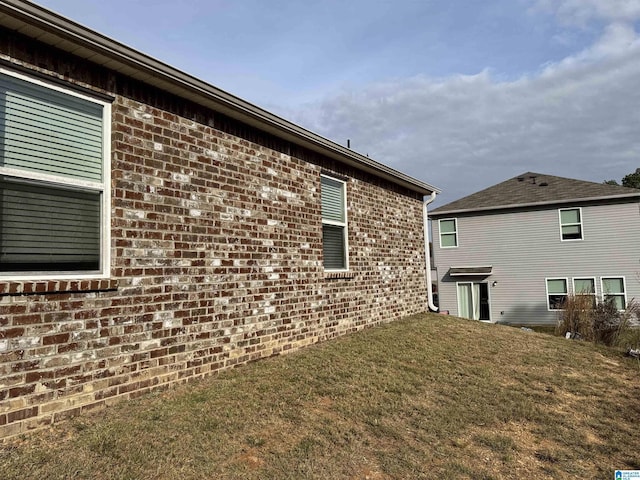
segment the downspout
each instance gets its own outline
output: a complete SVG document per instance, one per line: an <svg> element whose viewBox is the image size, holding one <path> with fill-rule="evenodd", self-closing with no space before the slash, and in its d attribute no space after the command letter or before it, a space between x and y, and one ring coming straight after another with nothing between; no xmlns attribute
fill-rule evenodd
<svg viewBox="0 0 640 480"><path fill-rule="evenodd" d="M437 312L438 308L433 304L433 297L431 271L431 263L429 247L428 217L427 206L435 200L437 193L433 191L430 196L425 199L423 205L424 238L425 254L426 273L427 293L428 307L430 311Z"/></svg>

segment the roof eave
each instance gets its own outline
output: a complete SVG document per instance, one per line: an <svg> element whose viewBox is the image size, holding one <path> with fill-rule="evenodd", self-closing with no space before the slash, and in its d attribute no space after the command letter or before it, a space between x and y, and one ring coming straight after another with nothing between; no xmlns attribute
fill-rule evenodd
<svg viewBox="0 0 640 480"><path fill-rule="evenodd" d="M68 19L29 2L21 0L1 0L0 5L0 25L19 32L26 36L83 58L212 109L233 118L363 171L370 173L421 194L441 193L439 189L425 182L420 181L340 145L198 79L177 69L89 29Z"/></svg>
<svg viewBox="0 0 640 480"><path fill-rule="evenodd" d="M493 265L477 265L475 266L450 266L448 273L450 277L479 276L485 277L493 274Z"/></svg>
<svg viewBox="0 0 640 480"><path fill-rule="evenodd" d="M435 210L429 213L431 217L439 217L457 214L461 214L481 212L487 212L501 210L510 210L537 207L540 206L559 205L575 203L581 203L614 200L638 197L640 198L640 192L637 193L592 197L568 199L518 204L513 204L467 209L463 209L439 211Z"/></svg>

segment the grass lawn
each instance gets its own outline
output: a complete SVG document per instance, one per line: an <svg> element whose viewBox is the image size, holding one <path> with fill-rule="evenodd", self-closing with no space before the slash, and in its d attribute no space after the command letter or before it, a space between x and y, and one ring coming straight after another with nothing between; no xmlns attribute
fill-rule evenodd
<svg viewBox="0 0 640 480"><path fill-rule="evenodd" d="M614 469L640 469L640 363L613 350L513 328L435 315L421 315L312 347L286 356L268 359L174 389L121 404L0 445L0 479L346 479L549 479L613 479Z"/></svg>

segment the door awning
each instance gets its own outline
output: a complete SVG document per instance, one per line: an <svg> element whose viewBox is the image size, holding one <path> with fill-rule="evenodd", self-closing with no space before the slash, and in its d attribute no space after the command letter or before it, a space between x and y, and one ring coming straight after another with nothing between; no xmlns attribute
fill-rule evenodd
<svg viewBox="0 0 640 480"><path fill-rule="evenodd" d="M450 276L486 276L491 275L492 271L492 265L486 266L464 266L450 267L449 272L448 272Z"/></svg>

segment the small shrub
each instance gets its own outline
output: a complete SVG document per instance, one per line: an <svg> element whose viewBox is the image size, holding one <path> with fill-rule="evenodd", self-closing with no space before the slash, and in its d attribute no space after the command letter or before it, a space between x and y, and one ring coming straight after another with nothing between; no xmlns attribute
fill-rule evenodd
<svg viewBox="0 0 640 480"><path fill-rule="evenodd" d="M621 330L625 330L628 326L628 321L627 317L617 310L616 305L612 301L597 303L593 311L593 342L600 343L611 346L615 345Z"/></svg>
<svg viewBox="0 0 640 480"><path fill-rule="evenodd" d="M617 341L617 345L627 351L631 349L636 350L640 350L640 327L636 326L629 328L622 332L620 334Z"/></svg>
<svg viewBox="0 0 640 480"><path fill-rule="evenodd" d="M563 336L569 332L572 336L578 335L581 339L590 340L593 338L593 327L594 323L593 316L594 313L592 297L584 295L568 295L562 305L562 309L559 315L558 324L556 328L556 333Z"/></svg>
<svg viewBox="0 0 640 480"><path fill-rule="evenodd" d="M640 307L633 299L628 302L624 311L618 311L613 301L605 301L594 305L593 296L583 295L568 295L563 305L563 309L560 313L556 333L564 336L568 331L574 337L610 346L619 346L625 348L634 348L629 345L635 343L640 344L640 330L634 324L634 319L637 323Z"/></svg>
<svg viewBox="0 0 640 480"><path fill-rule="evenodd" d="M633 298L627 305L627 309L623 312L625 324L625 328L621 329L616 340L616 345L626 350L632 349L636 350L640 349L640 305Z"/></svg>
<svg viewBox="0 0 640 480"><path fill-rule="evenodd" d="M619 329L615 341L615 345L626 349L631 348L640 348L640 323L640 305L633 298L627 303L625 312L621 312L622 320L622 325Z"/></svg>

